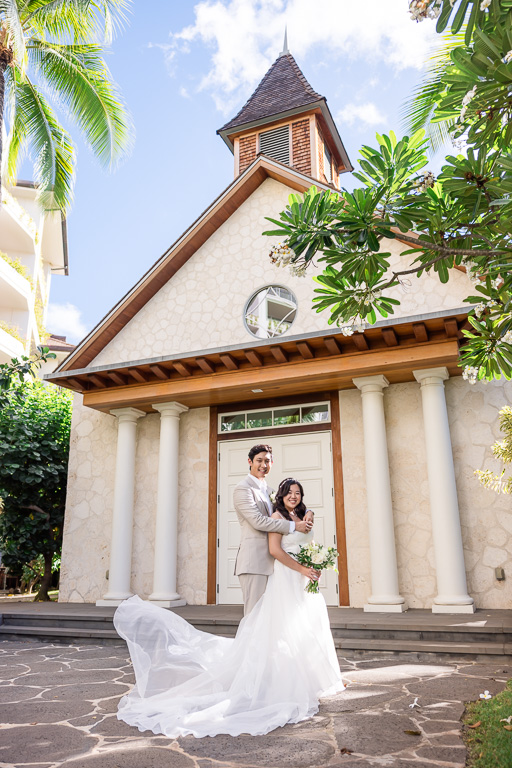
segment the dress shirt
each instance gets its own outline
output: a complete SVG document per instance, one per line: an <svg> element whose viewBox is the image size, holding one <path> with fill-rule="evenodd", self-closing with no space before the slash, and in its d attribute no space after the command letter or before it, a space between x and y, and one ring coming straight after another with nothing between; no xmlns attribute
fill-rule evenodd
<svg viewBox="0 0 512 768"><path fill-rule="evenodd" d="M265 497L267 502L267 505L271 514L273 510L273 506L268 493L268 487L265 479L261 480L251 473L248 474L255 480L259 488ZM289 533L293 533L295 530L295 521L289 521L290 527Z"/></svg>

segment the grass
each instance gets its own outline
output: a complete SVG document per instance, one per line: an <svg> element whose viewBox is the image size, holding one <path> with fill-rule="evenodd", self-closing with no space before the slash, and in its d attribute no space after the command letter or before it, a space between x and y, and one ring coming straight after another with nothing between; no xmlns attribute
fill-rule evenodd
<svg viewBox="0 0 512 768"><path fill-rule="evenodd" d="M512 680L509 680L505 689L491 699L472 702L467 705L464 720L463 736L468 751L467 768L512 768L512 731L505 728L508 724L500 721L512 715ZM469 727L478 723L480 724L474 728Z"/></svg>

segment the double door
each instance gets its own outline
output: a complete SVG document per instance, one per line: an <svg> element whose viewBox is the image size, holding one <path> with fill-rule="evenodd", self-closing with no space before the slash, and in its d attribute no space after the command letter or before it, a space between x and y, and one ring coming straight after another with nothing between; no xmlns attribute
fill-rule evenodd
<svg viewBox="0 0 512 768"><path fill-rule="evenodd" d="M217 566L217 602L221 604L239 604L243 602L238 577L234 575L235 562L240 540L240 528L233 504L233 490L248 471L247 459L250 448L257 443L267 443L272 446L274 463L267 481L271 488L276 489L282 479L293 476L303 484L305 504L315 512L314 539L328 546L336 546L336 539L331 440L331 431L325 431L224 441L219 441L218 464L218 529ZM333 571L323 572L320 582L320 588L328 605L339 605L337 575Z"/></svg>

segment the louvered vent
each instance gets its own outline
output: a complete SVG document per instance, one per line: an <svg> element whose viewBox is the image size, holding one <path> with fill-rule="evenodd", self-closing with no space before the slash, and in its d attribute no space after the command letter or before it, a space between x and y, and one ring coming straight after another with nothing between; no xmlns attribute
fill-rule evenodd
<svg viewBox="0 0 512 768"><path fill-rule="evenodd" d="M273 159L289 165L290 161L290 151L289 126L285 125L259 134L259 152Z"/></svg>

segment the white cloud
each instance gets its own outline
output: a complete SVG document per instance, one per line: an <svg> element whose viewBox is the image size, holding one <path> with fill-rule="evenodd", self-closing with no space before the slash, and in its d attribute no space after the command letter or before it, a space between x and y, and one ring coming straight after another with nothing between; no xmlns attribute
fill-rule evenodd
<svg viewBox="0 0 512 768"><path fill-rule="evenodd" d="M88 329L82 320L80 310L75 306L69 302L64 304L49 303L46 322L49 333L66 336L67 341L71 343L78 343L86 334Z"/></svg>
<svg viewBox="0 0 512 768"><path fill-rule="evenodd" d="M351 125L356 121L369 126L378 126L386 123L387 118L374 103L369 102L358 104L352 103L348 104L337 113L335 120L341 125L346 124Z"/></svg>
<svg viewBox="0 0 512 768"><path fill-rule="evenodd" d="M200 0L194 7L195 19L194 23L171 35L171 41L166 48L166 62L176 68L176 53L189 50L192 43L204 44L211 49L210 69L201 80L199 88L210 90L218 108L228 114L240 101L240 95L256 84L281 50L284 29L287 24L290 49L299 60L315 48L322 55L343 54L352 58L381 62L397 70L421 67L436 37L434 25L429 22L413 23L407 11L407 3L396 0L359 0L355 3L347 0L258 0Z"/></svg>

